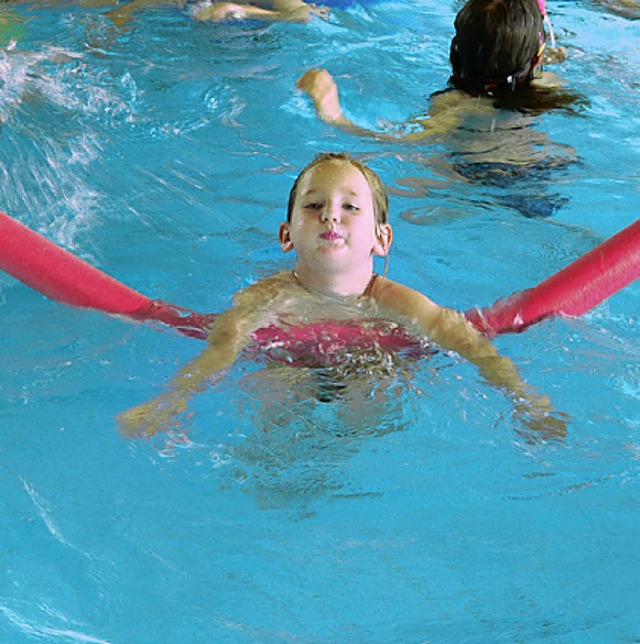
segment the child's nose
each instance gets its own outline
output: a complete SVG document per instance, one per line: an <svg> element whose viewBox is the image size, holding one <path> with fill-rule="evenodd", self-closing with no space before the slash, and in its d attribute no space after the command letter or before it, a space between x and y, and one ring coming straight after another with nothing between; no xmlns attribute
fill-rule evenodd
<svg viewBox="0 0 640 644"><path fill-rule="evenodd" d="M322 222L339 221L341 212L339 204L335 203L327 203L322 212Z"/></svg>

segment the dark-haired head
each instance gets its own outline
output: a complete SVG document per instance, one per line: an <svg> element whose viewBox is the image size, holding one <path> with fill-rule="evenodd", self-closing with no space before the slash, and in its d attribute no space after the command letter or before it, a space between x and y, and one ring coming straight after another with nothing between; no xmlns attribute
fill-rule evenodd
<svg viewBox="0 0 640 644"><path fill-rule="evenodd" d="M527 85L532 80L534 71L540 60L545 41L544 22L537 0L468 0L455 19L456 33L451 43L450 58L452 69L450 85L473 94L488 94L515 90L518 86Z"/></svg>

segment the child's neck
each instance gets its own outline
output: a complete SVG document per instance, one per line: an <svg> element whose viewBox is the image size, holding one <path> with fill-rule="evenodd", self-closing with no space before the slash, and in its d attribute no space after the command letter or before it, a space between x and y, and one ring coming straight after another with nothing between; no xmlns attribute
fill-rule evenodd
<svg viewBox="0 0 640 644"><path fill-rule="evenodd" d="M367 291L372 279L373 271L372 266L368 271L355 275L347 275L306 271L298 266L292 273L296 283L306 290L312 292L343 296L347 297L352 296L361 296Z"/></svg>

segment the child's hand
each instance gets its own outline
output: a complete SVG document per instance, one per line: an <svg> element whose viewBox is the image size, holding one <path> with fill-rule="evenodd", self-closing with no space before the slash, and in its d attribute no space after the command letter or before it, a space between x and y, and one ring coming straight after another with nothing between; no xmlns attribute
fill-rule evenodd
<svg viewBox="0 0 640 644"><path fill-rule="evenodd" d="M311 14L319 17L326 20L330 17L330 8L326 6L321 6L319 7L315 4L311 4Z"/></svg>
<svg viewBox="0 0 640 644"><path fill-rule="evenodd" d="M175 417L186 410L186 402L182 399L172 399L165 395L122 412L117 418L122 432L129 437L142 436L148 437L160 432L168 430L174 422Z"/></svg>
<svg viewBox="0 0 640 644"><path fill-rule="evenodd" d="M292 22L306 23L309 22L312 16L317 16L323 19L328 19L330 11L328 7L318 7L314 4L308 4L304 2L300 2L300 4L293 6L287 10L282 10L278 13L282 16L282 20Z"/></svg>
<svg viewBox="0 0 640 644"><path fill-rule="evenodd" d="M566 437L567 432L566 425L569 417L565 414L553 410L550 400L547 396L543 396L519 401L515 406L514 410L520 421L527 429L544 439L557 439Z"/></svg>
<svg viewBox="0 0 640 644"><path fill-rule="evenodd" d="M296 85L299 89L309 94L313 101L319 117L328 121L334 121L342 118L342 112L339 101L338 88L333 78L326 69L311 69L304 74L297 80Z"/></svg>

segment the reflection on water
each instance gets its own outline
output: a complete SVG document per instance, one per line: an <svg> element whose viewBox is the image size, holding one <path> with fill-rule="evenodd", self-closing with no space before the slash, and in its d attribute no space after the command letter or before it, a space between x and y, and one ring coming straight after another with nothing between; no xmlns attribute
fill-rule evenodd
<svg viewBox="0 0 640 644"><path fill-rule="evenodd" d="M99 202L103 197L95 180L102 173L100 160L104 147L104 124L127 109L118 87L105 85L97 74L91 71L82 54L63 48L48 46L37 52L25 51L13 46L0 51L0 177L3 185L2 208L36 230L43 232L68 248L75 249L77 233L96 225Z"/></svg>

